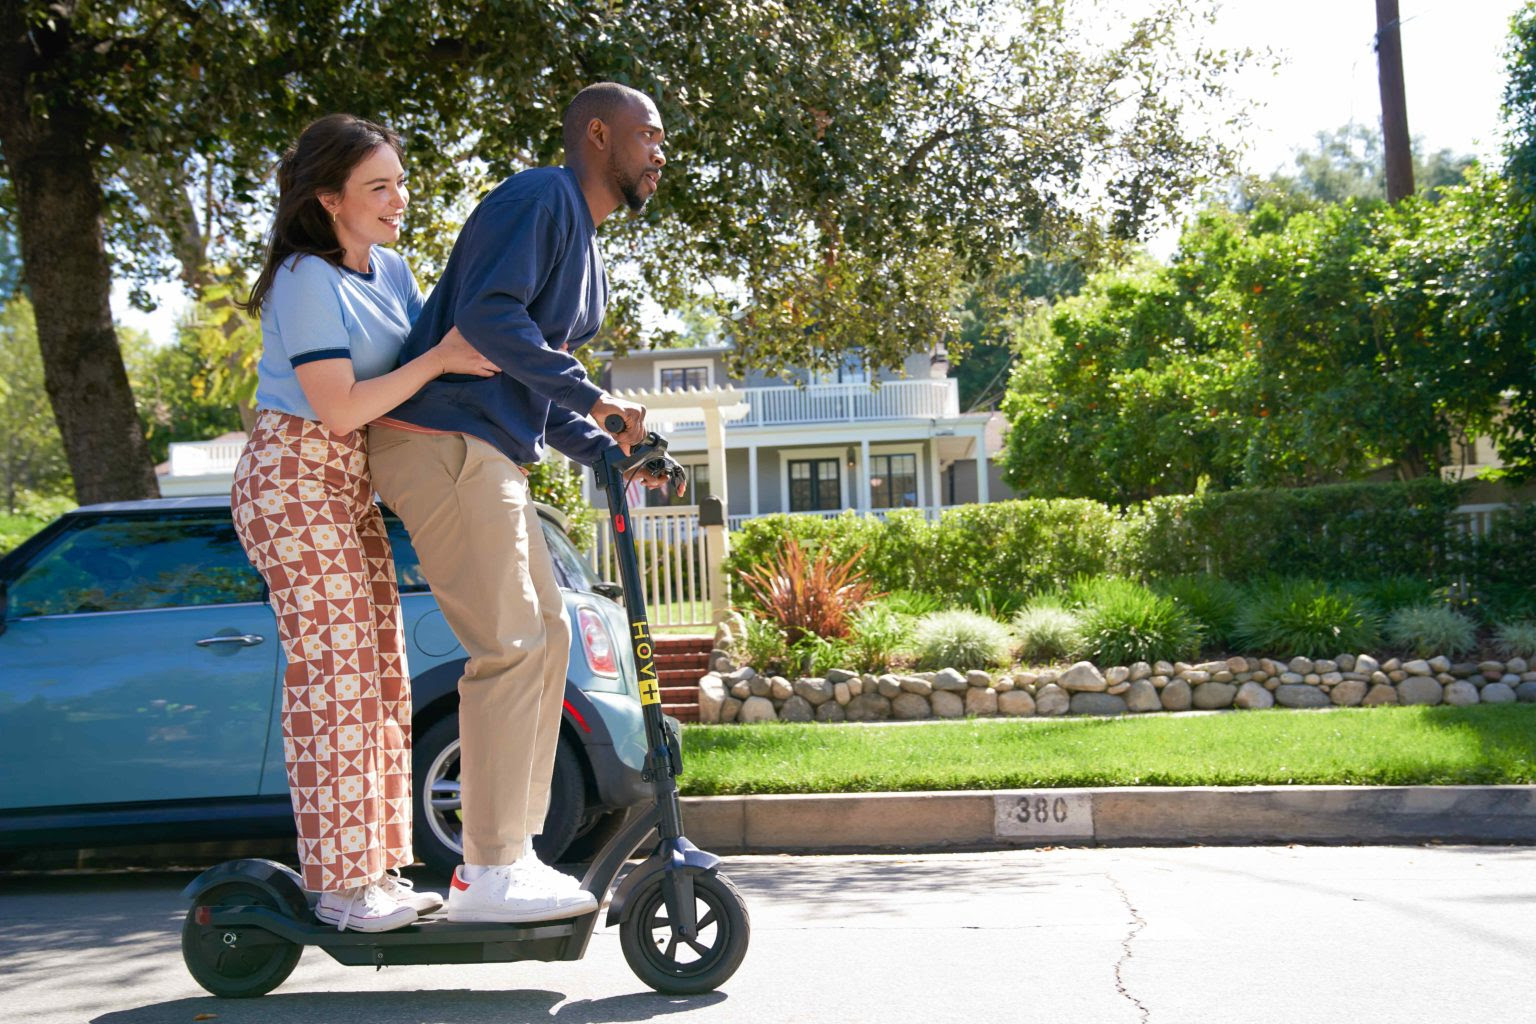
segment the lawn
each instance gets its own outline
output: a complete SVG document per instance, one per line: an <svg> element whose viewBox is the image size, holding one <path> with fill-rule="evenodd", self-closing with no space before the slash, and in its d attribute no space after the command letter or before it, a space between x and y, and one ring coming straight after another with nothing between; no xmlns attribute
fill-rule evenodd
<svg viewBox="0 0 1536 1024"><path fill-rule="evenodd" d="M1247 712L1185 716L957 721L903 725L791 724L687 726L684 733L684 795L954 790L1094 786L1337 784L1366 785L1447 784L1526 784L1536 782L1536 704Z"/></svg>

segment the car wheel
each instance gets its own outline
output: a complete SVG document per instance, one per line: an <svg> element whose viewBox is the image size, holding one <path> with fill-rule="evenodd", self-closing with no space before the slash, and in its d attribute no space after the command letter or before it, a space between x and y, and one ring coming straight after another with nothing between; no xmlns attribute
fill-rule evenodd
<svg viewBox="0 0 1536 1024"><path fill-rule="evenodd" d="M413 758L414 834L416 855L434 871L450 875L463 860L462 803L460 792L460 743L457 713L436 722L415 744ZM585 813L586 800L580 757L570 740L562 734L558 743L551 786L550 806L541 835L535 841L535 849L546 863L556 863L574 837Z"/></svg>

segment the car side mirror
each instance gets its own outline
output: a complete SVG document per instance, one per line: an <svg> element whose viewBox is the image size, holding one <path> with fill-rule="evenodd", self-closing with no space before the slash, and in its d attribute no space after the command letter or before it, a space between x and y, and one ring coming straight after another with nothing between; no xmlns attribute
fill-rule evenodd
<svg viewBox="0 0 1536 1024"><path fill-rule="evenodd" d="M623 595L623 588L620 583L608 581L603 581L592 584L591 591L616 602L620 601Z"/></svg>

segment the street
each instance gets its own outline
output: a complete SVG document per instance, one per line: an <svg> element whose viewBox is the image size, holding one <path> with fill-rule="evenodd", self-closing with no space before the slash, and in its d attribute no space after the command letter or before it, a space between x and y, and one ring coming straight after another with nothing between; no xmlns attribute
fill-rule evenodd
<svg viewBox="0 0 1536 1024"><path fill-rule="evenodd" d="M639 985L621 956L616 928L598 931L583 962L368 969L340 966L309 949L290 979L270 996L248 1001L217 1000L201 992L182 967L178 941L185 872L10 876L0 880L0 969L5 979L5 1020L44 1024L145 1024L326 1022L330 1024L481 1024L550 1021L590 1024L669 1018L681 1022L904 1022L965 1021L1286 1024L1304 1021L1393 1024L1526 1021L1535 1015L1536 849L1508 847L1059 849L915 856L731 857L724 867L748 901L754 931L745 964L721 992L687 999L662 997Z"/></svg>

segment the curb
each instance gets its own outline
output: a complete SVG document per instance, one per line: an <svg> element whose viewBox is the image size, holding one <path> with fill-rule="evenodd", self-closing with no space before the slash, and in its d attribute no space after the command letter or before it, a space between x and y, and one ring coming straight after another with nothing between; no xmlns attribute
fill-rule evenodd
<svg viewBox="0 0 1536 1024"><path fill-rule="evenodd" d="M701 848L720 853L935 852L949 850L1047 846L1232 845L1283 843L1350 844L1447 842L1536 844L1536 785L1372 787L1322 786L1207 787L1147 787L941 792L689 797L681 800L688 838Z"/></svg>

